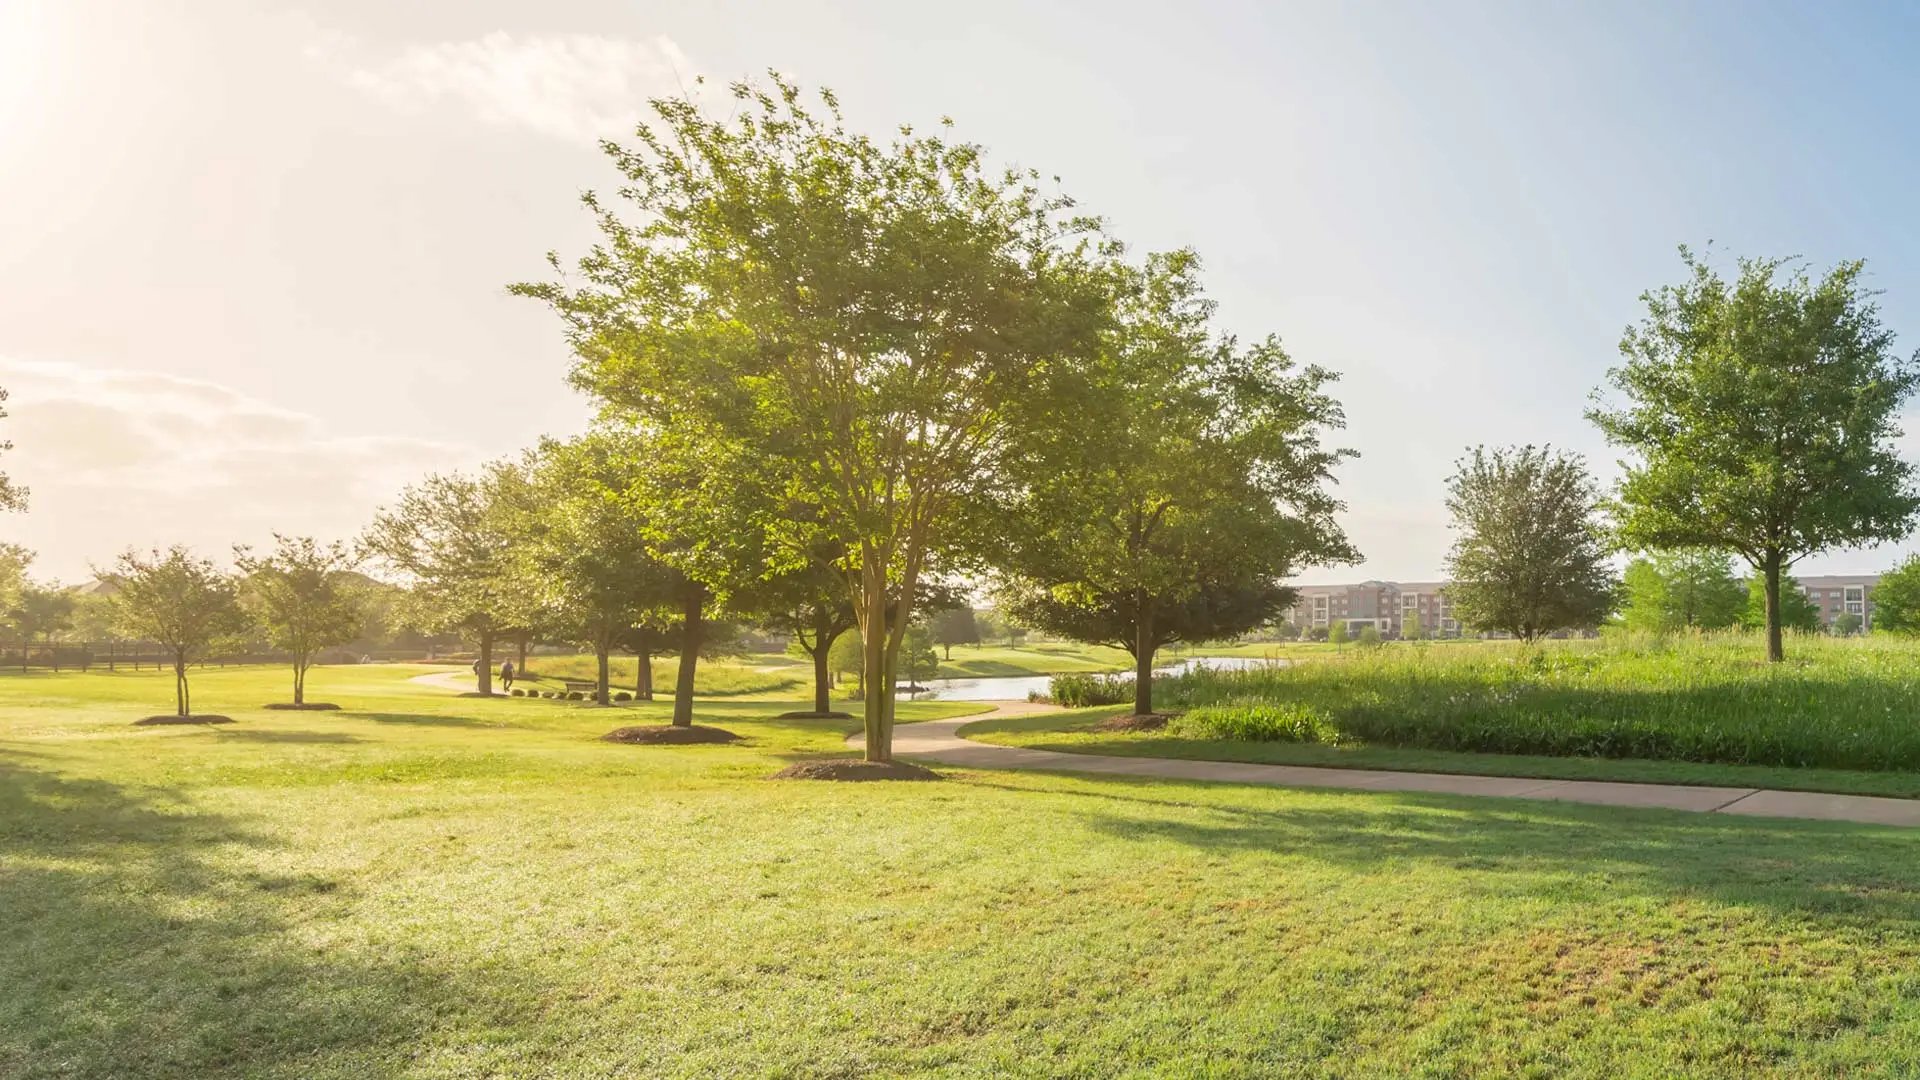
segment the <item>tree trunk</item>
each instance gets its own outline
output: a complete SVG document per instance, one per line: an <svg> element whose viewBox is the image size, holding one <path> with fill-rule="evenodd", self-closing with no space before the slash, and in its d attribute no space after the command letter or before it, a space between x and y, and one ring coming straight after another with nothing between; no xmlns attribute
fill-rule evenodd
<svg viewBox="0 0 1920 1080"><path fill-rule="evenodd" d="M609 681L610 677L610 667L609 663L611 644L604 636L596 641L597 676L596 697L597 703L603 706L609 705L611 701Z"/></svg>
<svg viewBox="0 0 1920 1080"><path fill-rule="evenodd" d="M886 699L890 697L891 685L886 669L888 631L885 564L876 564L878 555L863 552L863 658L862 665L864 748L865 761L891 762L891 742L885 707Z"/></svg>
<svg viewBox="0 0 1920 1080"><path fill-rule="evenodd" d="M482 696L492 696L492 650L494 633L490 628L480 632L479 647L479 670L477 680L477 689Z"/></svg>
<svg viewBox="0 0 1920 1080"><path fill-rule="evenodd" d="M1780 589L1782 572L1782 558L1776 553L1768 552L1763 569L1765 596L1765 617L1767 641L1767 660L1772 663L1782 662L1784 658Z"/></svg>
<svg viewBox="0 0 1920 1080"><path fill-rule="evenodd" d="M1141 604L1136 620L1134 711L1136 715L1148 715L1152 713L1152 674L1155 649L1153 635L1153 613L1150 605Z"/></svg>
<svg viewBox="0 0 1920 1080"><path fill-rule="evenodd" d="M823 631L816 633L815 644L812 655L814 670L814 712L824 714L831 711L830 691L832 675L829 669L829 652L832 642L837 638L837 634L830 636Z"/></svg>
<svg viewBox="0 0 1920 1080"><path fill-rule="evenodd" d="M186 658L183 650L176 650L175 655L176 693L177 714L182 717L190 716L190 695L188 683Z"/></svg>
<svg viewBox="0 0 1920 1080"><path fill-rule="evenodd" d="M951 658L951 643L943 643L944 655L944 661L950 662Z"/></svg>
<svg viewBox="0 0 1920 1080"><path fill-rule="evenodd" d="M690 585L683 603L681 648L676 683L672 722L674 726L691 726L693 718L693 698L697 659L703 631L703 613L706 591L703 586Z"/></svg>
<svg viewBox="0 0 1920 1080"><path fill-rule="evenodd" d="M527 665L527 659L530 635L522 632L517 639L516 678L524 678L528 674Z"/></svg>
<svg viewBox="0 0 1920 1080"><path fill-rule="evenodd" d="M306 668L303 655L297 654L295 658L294 671L293 702L296 706L304 704L304 679Z"/></svg>
<svg viewBox="0 0 1920 1080"><path fill-rule="evenodd" d="M653 700L653 689L650 650L636 650L636 659L637 665L635 691L637 700L649 701Z"/></svg>

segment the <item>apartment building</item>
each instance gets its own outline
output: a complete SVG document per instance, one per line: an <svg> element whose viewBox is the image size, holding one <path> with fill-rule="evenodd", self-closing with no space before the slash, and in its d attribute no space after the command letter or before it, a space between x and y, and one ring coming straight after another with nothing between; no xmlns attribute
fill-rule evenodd
<svg viewBox="0 0 1920 1080"><path fill-rule="evenodd" d="M1384 637L1403 637L1411 626L1419 626L1426 637L1455 637L1463 632L1444 593L1445 581L1399 582L1372 580L1350 585L1298 586L1297 604L1281 614L1281 619L1300 630L1345 621L1350 633L1371 625ZM1822 625L1830 626L1842 614L1858 615L1864 628L1872 625L1872 592L1880 577L1875 574L1810 576L1798 579L1801 588L1820 610Z"/></svg>

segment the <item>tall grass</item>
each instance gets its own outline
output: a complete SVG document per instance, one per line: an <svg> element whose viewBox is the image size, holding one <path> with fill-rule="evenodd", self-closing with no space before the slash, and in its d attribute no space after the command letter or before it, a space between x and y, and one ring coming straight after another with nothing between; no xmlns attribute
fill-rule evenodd
<svg viewBox="0 0 1920 1080"><path fill-rule="evenodd" d="M1134 700L1134 686L1130 678L1108 674L1092 674L1074 673L1053 676L1049 682L1049 697L1055 703L1069 708L1128 703Z"/></svg>
<svg viewBox="0 0 1920 1080"><path fill-rule="evenodd" d="M1414 643L1270 669L1234 672L1204 670L1163 679L1155 695L1170 707L1191 710L1193 718L1176 731L1195 737L1305 739L1446 750L1885 770L1920 770L1920 645L1900 640L1803 637L1790 643L1787 664L1767 665L1757 636L1724 634L1551 643L1532 649L1496 642L1473 648L1426 648ZM1304 726L1285 718L1311 717Z"/></svg>

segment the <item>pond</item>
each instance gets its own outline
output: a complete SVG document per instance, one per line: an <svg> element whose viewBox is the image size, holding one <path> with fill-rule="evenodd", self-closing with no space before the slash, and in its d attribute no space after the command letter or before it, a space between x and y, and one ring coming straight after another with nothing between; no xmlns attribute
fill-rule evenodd
<svg viewBox="0 0 1920 1080"><path fill-rule="evenodd" d="M918 700L983 701L1026 700L1030 693L1048 693L1051 676L960 677L930 680L925 691L913 696ZM1283 660L1249 657L1190 657L1155 668L1156 675L1179 674L1203 665L1216 670L1241 670L1287 663ZM1133 678L1131 671L1112 673L1124 678Z"/></svg>

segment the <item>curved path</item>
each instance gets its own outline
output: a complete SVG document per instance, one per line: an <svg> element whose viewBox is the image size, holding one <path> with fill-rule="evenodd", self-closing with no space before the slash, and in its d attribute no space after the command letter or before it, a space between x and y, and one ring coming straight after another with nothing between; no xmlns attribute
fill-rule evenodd
<svg viewBox="0 0 1920 1080"><path fill-rule="evenodd" d="M1371 791L1405 791L1548 800L1769 817L1815 819L1920 827L1920 800L1756 789L1365 770L1069 753L975 742L958 735L960 727L994 716L1025 715L1054 708L1025 702L997 702L993 712L951 719L900 724L894 731L895 755L966 767L1129 775L1172 779ZM863 736L849 737L849 745L862 746Z"/></svg>

